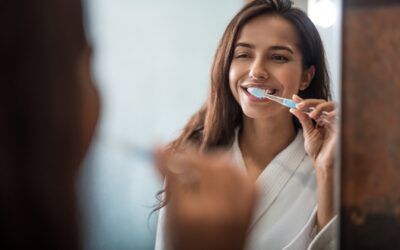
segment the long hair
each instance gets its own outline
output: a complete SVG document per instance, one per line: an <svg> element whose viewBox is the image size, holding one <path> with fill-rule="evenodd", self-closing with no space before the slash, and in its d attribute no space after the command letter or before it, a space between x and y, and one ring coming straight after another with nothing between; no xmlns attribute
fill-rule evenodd
<svg viewBox="0 0 400 250"><path fill-rule="evenodd" d="M305 13L299 9L292 7L292 2L288 0L256 0L245 5L234 17L228 25L221 39L215 55L211 71L211 87L209 91L208 99L201 109L192 116L189 121L184 127L182 132L179 137L168 145L169 151L174 151L184 146L189 143L198 145L201 150L207 150L216 147L230 146L233 141L235 128L241 125L242 121L242 115L241 108L232 95L229 85L229 73L235 44L242 29L250 20L262 15L273 15L281 17L290 22L295 28L299 37L299 48L303 57L303 69L306 69L313 65L316 70L314 77L306 90L299 92L299 96L303 98L315 98L329 100L331 97L329 85L329 78L325 60L325 54L320 36L315 26ZM300 123L293 116L293 121L296 128L300 128Z"/></svg>
<svg viewBox="0 0 400 250"><path fill-rule="evenodd" d="M81 96L77 68L78 56L85 46L80 0L45 0L41 1L21 0L13 0L0 2L0 80L1 84L0 101L0 249L66 249L73 250L81 248L75 192L75 178L77 174L81 139L81 123L79 115Z"/></svg>

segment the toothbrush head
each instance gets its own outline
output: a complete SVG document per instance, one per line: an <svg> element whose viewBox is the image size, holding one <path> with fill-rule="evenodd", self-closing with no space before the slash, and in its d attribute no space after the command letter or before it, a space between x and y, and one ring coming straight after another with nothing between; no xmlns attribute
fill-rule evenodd
<svg viewBox="0 0 400 250"><path fill-rule="evenodd" d="M254 96L261 99L266 98L279 103L289 108L296 108L297 103L294 101L293 100L280 97L269 94L265 92L265 90L259 88L253 87L251 87L247 89L248 92Z"/></svg>
<svg viewBox="0 0 400 250"><path fill-rule="evenodd" d="M247 88L247 91L254 96L261 99L263 98L267 98L265 96L265 90L259 88L253 87L249 87L251 88Z"/></svg>

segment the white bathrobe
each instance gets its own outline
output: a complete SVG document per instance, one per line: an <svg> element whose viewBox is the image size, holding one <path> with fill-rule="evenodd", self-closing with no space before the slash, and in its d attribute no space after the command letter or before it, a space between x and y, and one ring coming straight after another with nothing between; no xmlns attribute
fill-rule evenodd
<svg viewBox="0 0 400 250"><path fill-rule="evenodd" d="M294 140L269 163L257 179L256 184L259 190L259 198L250 227L245 250L279 250L283 249L287 250L291 249L300 250L311 249L315 250L326 249L334 249L336 244L336 218L331 221L327 226L316 235L316 212L317 208L316 191L317 187L314 169L310 159L305 152L303 135L300 129ZM164 207L160 212L157 233L155 250L168 250L167 243L164 235L165 213ZM231 151L234 162L242 171L246 171L244 161L239 146L237 132L232 146Z"/></svg>

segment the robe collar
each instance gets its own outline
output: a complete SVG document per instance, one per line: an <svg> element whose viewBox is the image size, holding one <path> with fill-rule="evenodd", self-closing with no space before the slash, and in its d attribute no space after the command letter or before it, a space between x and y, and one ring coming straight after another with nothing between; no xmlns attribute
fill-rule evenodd
<svg viewBox="0 0 400 250"><path fill-rule="evenodd" d="M302 130L298 130L296 137L287 147L275 156L258 177L256 181L256 185L258 189L258 203L255 210L250 228L250 231L254 226L272 205L280 193L303 161L306 155L304 147L304 141L302 133ZM232 147L232 150L234 161L241 170L245 172L246 169L243 157L238 142L238 133L239 129L237 129L235 135L235 140Z"/></svg>

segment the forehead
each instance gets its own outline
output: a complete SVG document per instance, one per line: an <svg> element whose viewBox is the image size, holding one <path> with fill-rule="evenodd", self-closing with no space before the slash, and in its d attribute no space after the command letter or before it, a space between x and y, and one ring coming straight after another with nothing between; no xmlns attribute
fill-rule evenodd
<svg viewBox="0 0 400 250"><path fill-rule="evenodd" d="M255 18L245 24L240 33L237 42L243 42L250 43L258 47L262 47L274 45L284 45L289 46L296 49L299 41L297 33L294 26L290 22L283 18L279 16L271 15L264 15Z"/></svg>

